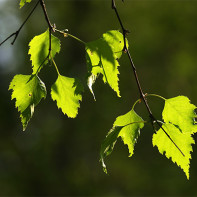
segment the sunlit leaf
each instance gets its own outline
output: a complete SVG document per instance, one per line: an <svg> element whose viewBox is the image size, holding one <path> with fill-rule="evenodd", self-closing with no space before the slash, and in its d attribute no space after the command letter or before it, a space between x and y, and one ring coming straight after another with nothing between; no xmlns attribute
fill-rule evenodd
<svg viewBox="0 0 197 197"><path fill-rule="evenodd" d="M57 80L56 81L53 85L51 89L51 96L54 101L55 101L56 99L58 108L62 108L61 109L64 114L67 114L68 117L74 118L76 117L78 113L78 109L80 106L79 100L80 102L82 99L81 93L83 90L82 83L81 85L80 81L74 78L70 78L60 75L59 75Z"/></svg>
<svg viewBox="0 0 197 197"><path fill-rule="evenodd" d="M108 32L103 34L103 40L105 40L111 48L115 56L115 57L119 59L121 57L123 48L124 46L124 42L122 33L118 32L120 31L113 30L112 31L108 31ZM128 48L128 42L126 38L126 43Z"/></svg>
<svg viewBox="0 0 197 197"><path fill-rule="evenodd" d="M136 114L134 110L131 110L131 111L124 115L117 117L116 122L115 120L114 126L124 126L120 132L119 135L122 139L125 145L126 144L128 147L129 151L130 155L129 154L130 158L133 154L134 152L134 146L137 141L137 139L140 133L140 128L141 130L144 126L144 122L142 118Z"/></svg>
<svg viewBox="0 0 197 197"><path fill-rule="evenodd" d="M194 111L196 108L196 106L190 103L190 101L187 97L183 96L180 96L176 97L168 99L165 100L165 104L164 108L163 113L162 112L164 122L168 123L172 123L180 128L180 130L184 133L193 133L197 132L197 125L194 124L194 118L196 118L197 117Z"/></svg>
<svg viewBox="0 0 197 197"><path fill-rule="evenodd" d="M12 95L12 99L16 99L15 105L20 113L21 121L23 126L23 130L25 130L30 119L33 115L35 106L39 103L41 99L46 97L46 91L45 84L40 80L38 76L34 75L16 75L11 82L9 88L9 90L13 90Z"/></svg>
<svg viewBox="0 0 197 197"><path fill-rule="evenodd" d="M163 154L165 153L165 156L169 159L171 158L174 163L175 163L182 168L186 175L189 180L189 171L191 155L190 152L192 152L192 144L194 144L195 143L193 139L189 133L182 133L177 127L172 124L168 123L162 125L163 128L168 134L174 142L175 143L173 143L160 127L156 134L153 134L153 146L157 146L160 153ZM179 149L174 145L176 144L179 148Z"/></svg>
<svg viewBox="0 0 197 197"><path fill-rule="evenodd" d="M41 71L40 70L46 63L47 65L48 59L50 59L51 58L49 54L50 38L49 34L49 30L47 30L47 31L40 35L34 37L29 44L29 53L31 56L32 63L33 69L33 74L37 73L37 71ZM51 36L51 56L54 58L56 54L60 52L60 47L61 47L59 39L52 35Z"/></svg>
<svg viewBox="0 0 197 197"><path fill-rule="evenodd" d="M92 93L93 93L92 86L94 83L99 74L102 74L104 82L109 84L110 86L117 94L120 98L119 83L118 85L119 80L118 75L119 73L118 68L119 64L117 60L117 59L121 57L122 51L124 45L123 36L119 31L112 30L104 34L102 38L100 39L86 44L86 51L87 53L86 58L88 69L89 77L88 81L88 85Z"/></svg>
<svg viewBox="0 0 197 197"><path fill-rule="evenodd" d="M113 127L109 132L106 137L101 146L100 155L101 160L104 171L107 172L105 163L104 162L104 158L111 154L111 152L112 152L118 137L121 137L123 141L128 147L130 155L129 154L130 158L133 154L134 152L134 147L140 133L140 128L141 130L144 126L144 122L142 118L136 114L134 110L132 110L127 113L127 114L117 117L116 121L114 123Z"/></svg>

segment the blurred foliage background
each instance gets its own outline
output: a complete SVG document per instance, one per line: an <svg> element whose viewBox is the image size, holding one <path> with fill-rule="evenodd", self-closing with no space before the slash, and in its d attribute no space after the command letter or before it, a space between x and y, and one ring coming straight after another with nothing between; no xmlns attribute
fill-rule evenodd
<svg viewBox="0 0 197 197"><path fill-rule="evenodd" d="M95 102L85 83L86 70L84 46L71 38L60 37L62 45L61 53L55 59L62 74L71 77L79 77L85 85L85 91L77 119L68 119L56 106L50 97L50 88L57 77L54 67L46 66L39 75L47 86L48 96L36 107L34 115L29 124L26 131L22 133L22 127L17 110L14 106L14 101L10 101L11 93L8 89L10 82L15 74L31 74L31 64L28 53L28 44L33 37L44 32L47 27L41 8L39 7L25 26L14 45L10 45L11 39L0 47L0 196L6 196L10 195L27 196L127 196L197 196L196 186L197 178L197 147L193 146L192 158L190 172L190 180L188 181L181 169L160 154L157 149L152 147L152 129L150 124L141 131L141 135L135 148L135 153L132 158L128 158L128 150L119 139L112 154L106 161L109 172L109 176L104 173L99 162L99 152L101 143L112 126L117 116L127 113L139 96L133 74L126 54L120 60L120 86L121 98L117 98L115 93L99 79L94 86L97 101ZM187 0L127 0L123 3L117 0L116 4L125 25L130 31L128 38L130 45L130 49L144 92L155 93L168 98L180 95L188 96L195 105L197 105L197 83L196 79L197 65L197 30L196 26L197 12L197 1ZM109 30L121 29L114 12L111 8L111 0L45 0L51 22L56 24L58 29L68 29L70 33L87 42L100 38L102 34ZM0 42L17 30L36 2L34 0L23 8L19 9L19 1L7 0L0 0ZM160 119L163 106L163 101L156 98L147 98L154 114ZM136 106L137 111L145 120L149 117L143 104Z"/></svg>

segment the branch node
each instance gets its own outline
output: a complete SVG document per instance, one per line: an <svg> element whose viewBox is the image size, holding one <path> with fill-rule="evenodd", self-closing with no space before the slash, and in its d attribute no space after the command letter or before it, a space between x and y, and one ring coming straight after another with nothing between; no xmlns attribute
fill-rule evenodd
<svg viewBox="0 0 197 197"><path fill-rule="evenodd" d="M122 50L124 53L127 53L128 50L125 44Z"/></svg>
<svg viewBox="0 0 197 197"><path fill-rule="evenodd" d="M55 32L56 28L56 24L54 23L52 26L52 31Z"/></svg>
<svg viewBox="0 0 197 197"><path fill-rule="evenodd" d="M125 36L129 36L127 35L131 32L127 29L123 29L123 33Z"/></svg>
<svg viewBox="0 0 197 197"><path fill-rule="evenodd" d="M11 45L15 45L14 44L19 34L20 30L18 30L12 35L15 35L14 39L11 43Z"/></svg>

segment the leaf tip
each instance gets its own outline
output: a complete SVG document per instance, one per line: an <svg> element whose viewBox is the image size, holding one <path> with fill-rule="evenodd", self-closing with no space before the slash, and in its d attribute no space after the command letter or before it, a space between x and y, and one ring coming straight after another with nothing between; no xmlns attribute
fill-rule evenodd
<svg viewBox="0 0 197 197"><path fill-rule="evenodd" d="M95 95L93 91L93 88L92 87L95 82L95 81L97 77L96 75L92 74L92 75L88 77L87 84L91 93L92 93L94 99L96 102L96 98Z"/></svg>
<svg viewBox="0 0 197 197"><path fill-rule="evenodd" d="M104 162L104 161L103 157L101 160L103 169L103 172L106 174L108 174L106 166Z"/></svg>
<svg viewBox="0 0 197 197"><path fill-rule="evenodd" d="M117 94L118 97L121 98L120 91L118 91Z"/></svg>
<svg viewBox="0 0 197 197"><path fill-rule="evenodd" d="M23 132L25 132L27 125L23 125Z"/></svg>

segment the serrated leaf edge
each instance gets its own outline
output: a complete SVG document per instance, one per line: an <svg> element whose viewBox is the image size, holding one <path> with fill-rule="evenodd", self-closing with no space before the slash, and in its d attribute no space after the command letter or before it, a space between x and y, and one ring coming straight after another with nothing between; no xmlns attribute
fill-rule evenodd
<svg viewBox="0 0 197 197"><path fill-rule="evenodd" d="M167 159L172 160L172 162L182 169L186 176L189 181L189 175L190 161L192 158L191 154L189 155L191 156L187 159L189 159L188 168L188 172L186 173L182 167L180 166L182 165L180 165L175 161L174 160L171 156L169 158L166 154L166 153L165 149L164 151L161 151L157 145L153 143L153 138L152 136L152 141L153 147L157 147L158 150L160 154L164 155ZM191 151L188 153L191 153L193 152L192 144L195 144L195 142L192 136L192 134L190 134L190 136L192 139L192 143L190 144L191 146ZM157 134L155 133L154 133L153 136ZM180 132L182 131L178 128L180 131ZM172 124L171 122L170 124Z"/></svg>

